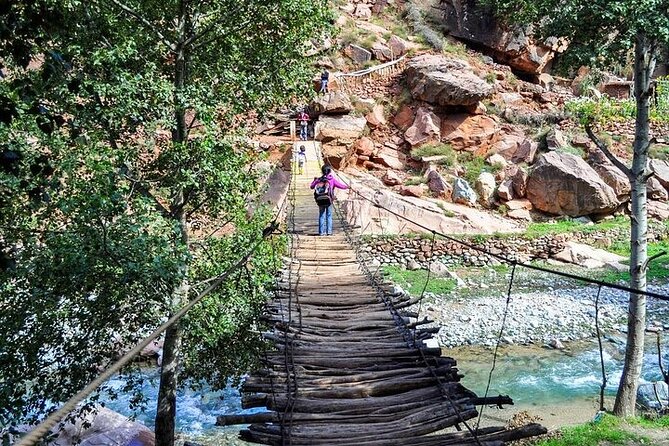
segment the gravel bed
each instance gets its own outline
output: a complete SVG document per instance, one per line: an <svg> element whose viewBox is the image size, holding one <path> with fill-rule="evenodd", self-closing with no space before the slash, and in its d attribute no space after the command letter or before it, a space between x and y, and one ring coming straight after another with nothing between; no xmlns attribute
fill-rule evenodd
<svg viewBox="0 0 669 446"><path fill-rule="evenodd" d="M466 297L448 296L439 296L427 293L424 304L413 306L412 311L421 311L421 318L426 315L442 328L436 337L440 346L447 348L468 345L492 346L496 344L506 310L506 319L501 339L505 344L545 344L560 348L562 342L582 340L596 336L595 319L595 300L598 287L560 288L549 287L540 291L526 291L512 292L507 311L506 306L506 292L490 292L484 288L477 290L469 290ZM606 335L626 334L628 296L626 292L603 287L600 295L599 314L600 328ZM647 330L652 331L669 330L669 302L648 298ZM658 286L649 286L647 290L669 296L669 283Z"/></svg>

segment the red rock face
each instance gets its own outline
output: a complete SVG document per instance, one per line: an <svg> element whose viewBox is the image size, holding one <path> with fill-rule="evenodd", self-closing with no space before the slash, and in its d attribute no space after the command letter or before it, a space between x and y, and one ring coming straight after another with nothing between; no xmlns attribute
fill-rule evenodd
<svg viewBox="0 0 669 446"><path fill-rule="evenodd" d="M469 0L442 0L440 4L444 11L444 20L451 36L477 44L488 49L488 53L494 56L497 61L508 65L518 71L533 74L538 74L548 70L556 53L565 49L564 42L553 39L549 39L546 43L537 42L533 37L526 34L524 29L503 27L495 19L492 13L476 7L476 2Z"/></svg>
<svg viewBox="0 0 669 446"><path fill-rule="evenodd" d="M491 117L483 115L478 115L454 114L444 118L441 123L441 135L442 141L450 143L454 150L463 150L475 152L483 154L489 149L494 141L496 135L500 129L499 124Z"/></svg>

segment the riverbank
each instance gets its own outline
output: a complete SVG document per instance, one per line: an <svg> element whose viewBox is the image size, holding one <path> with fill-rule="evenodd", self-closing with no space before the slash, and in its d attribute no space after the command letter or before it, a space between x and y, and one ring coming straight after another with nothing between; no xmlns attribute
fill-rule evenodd
<svg viewBox="0 0 669 446"><path fill-rule="evenodd" d="M566 342L593 339L596 335L595 315L596 311L595 302L599 292L598 318L601 332L614 342L624 342L627 324L628 293L617 289L588 285L560 277L519 267L513 275L513 281L510 287L512 273L508 269L501 272L491 268L463 268L456 271L458 285L453 291L443 294L426 293L422 304L414 305L412 311L420 311L422 317L426 315L441 327L437 337L440 347L448 348L471 345L495 346L501 331L501 343L509 345L562 345ZM669 329L669 302L648 298L647 329L658 333ZM669 284L656 282L648 285L648 291L669 296ZM574 274L592 276L598 272L572 268L565 271Z"/></svg>

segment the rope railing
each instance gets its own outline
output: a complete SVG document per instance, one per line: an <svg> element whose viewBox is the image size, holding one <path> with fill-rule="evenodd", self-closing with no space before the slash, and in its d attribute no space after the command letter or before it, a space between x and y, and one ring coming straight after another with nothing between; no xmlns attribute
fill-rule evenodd
<svg viewBox="0 0 669 446"><path fill-rule="evenodd" d="M582 281L593 285L602 286L627 292L642 295L664 301L669 301L669 296L651 291L635 289L627 286L555 270L548 268L523 262L509 258L501 254L497 254L475 245L459 239L447 234L437 231L387 208L377 201L373 200L356 190L351 189L356 195L400 219L404 220L409 223L430 233L434 232L437 235L447 240L454 242L481 253L489 256L509 265L515 265L534 270L578 281ZM663 252L653 257L657 258L668 253ZM375 194L381 192L374 189Z"/></svg>
<svg viewBox="0 0 669 446"><path fill-rule="evenodd" d="M208 286L180 309L164 323L132 348L100 374L86 386L64 403L55 411L50 414L32 430L19 439L14 446L32 446L38 443L48 432L100 386L132 361L146 347L164 332L175 324L193 307L214 291L232 275L244 266L265 240L271 235L276 234L278 227L277 218L281 213L285 204L285 198L277 211L276 216L269 226L263 230L261 236L243 256L226 270L210 281Z"/></svg>
<svg viewBox="0 0 669 446"><path fill-rule="evenodd" d="M434 230L404 216L385 207L378 202L367 197L351 187L351 183L347 182L351 191L365 200L369 201L375 206L432 234L432 244L430 264L434 255L434 238L436 234L446 239L460 244L468 248L488 255L512 266L512 271L507 292L505 309L497 338L483 401L487 398L496 364L498 353L507 319L516 267L522 267L547 273L596 285L598 288L594 303L595 307L595 328L598 341L602 379L599 394L599 408L600 412L604 410L604 394L607 383L607 377L603 354L603 348L599 323L599 306L602 287L608 287L626 292L640 294L663 301L669 301L669 296L644 290L640 290L613 283L576 275L528 264L493 253L479 247ZM429 271L419 299L422 304L423 297L430 280ZM482 404L477 423L476 432L479 428L485 405ZM655 259L667 253L663 252L649 260ZM419 320L421 307L419 304L419 312L415 319ZM660 357L660 368L662 366Z"/></svg>

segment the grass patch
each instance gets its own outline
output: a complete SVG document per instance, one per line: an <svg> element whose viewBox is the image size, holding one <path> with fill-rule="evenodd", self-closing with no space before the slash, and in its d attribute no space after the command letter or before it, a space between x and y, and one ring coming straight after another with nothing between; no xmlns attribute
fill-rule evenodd
<svg viewBox="0 0 669 446"><path fill-rule="evenodd" d="M408 179L403 183L408 186L413 186L426 183L427 179L421 176L416 176Z"/></svg>
<svg viewBox="0 0 669 446"><path fill-rule="evenodd" d="M470 185L474 185L480 174L485 171L495 173L495 169L499 170L499 165L493 166L487 165L484 158L480 156L476 156L468 152L462 152L458 157L459 163L464 167L465 171L464 178L468 181Z"/></svg>
<svg viewBox="0 0 669 446"><path fill-rule="evenodd" d="M400 286L412 296L419 296L423 290L429 273L425 270L407 270L403 268L394 266L387 266L383 268L383 275L394 283ZM436 294L445 294L453 291L456 287L456 280L449 278L434 277L434 274L430 274L429 281L424 291Z"/></svg>
<svg viewBox="0 0 669 446"><path fill-rule="evenodd" d="M571 146L572 145L566 145L568 146L561 147L557 149L560 152L570 154L583 158L585 157L585 151L583 148Z"/></svg>
<svg viewBox="0 0 669 446"><path fill-rule="evenodd" d="M587 225L571 219L564 219L546 223L531 223L526 230L525 236L529 238L538 238L547 235L578 232L587 233L598 231L604 231L619 228L629 229L629 217L619 216L613 219L605 220L593 225Z"/></svg>
<svg viewBox="0 0 669 446"><path fill-rule="evenodd" d="M669 428L669 416L657 417L658 416L652 417L643 416L629 419L626 421L631 425L636 425L640 426L644 428L655 429L660 429Z"/></svg>
<svg viewBox="0 0 669 446"><path fill-rule="evenodd" d="M413 150L411 154L412 158L417 160L423 157L439 156L443 156L445 157L440 164L452 166L457 162L457 156L450 144L438 143L427 143Z"/></svg>
<svg viewBox="0 0 669 446"><path fill-rule="evenodd" d="M659 144L653 144L649 149L649 154L650 158L661 159L659 160L669 161L669 145Z"/></svg>
<svg viewBox="0 0 669 446"><path fill-rule="evenodd" d="M640 436L626 431L622 425L622 420L616 417L609 415L605 415L598 423L592 422L582 425L571 427L567 427L562 430L562 438L550 439L537 442L535 446L596 446L600 444L617 445L624 445L631 441L643 441L644 439Z"/></svg>

